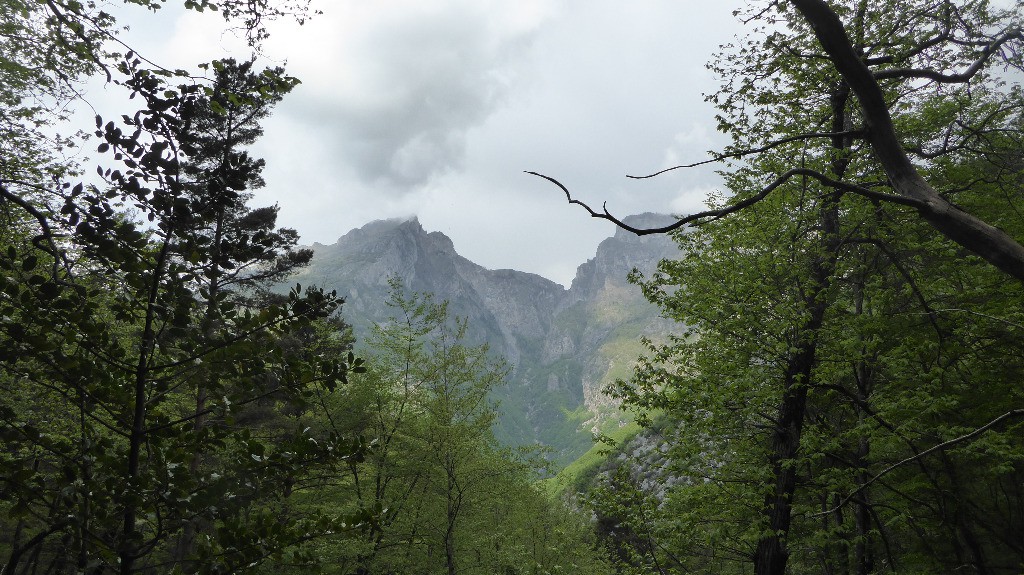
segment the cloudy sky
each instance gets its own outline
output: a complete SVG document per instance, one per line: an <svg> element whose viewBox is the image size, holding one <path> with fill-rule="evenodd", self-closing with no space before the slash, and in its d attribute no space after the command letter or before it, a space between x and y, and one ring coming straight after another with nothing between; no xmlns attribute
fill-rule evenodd
<svg viewBox="0 0 1024 575"><path fill-rule="evenodd" d="M567 285L579 264L593 256L598 242L615 231L610 223L590 218L549 183L522 172L529 169L556 177L595 208L605 202L616 216L647 211L687 213L700 208L707 193L719 184L712 168L674 173L654 180L632 181L623 177L706 157L706 151L721 144L711 109L701 94L716 90L717 80L703 67L721 45L742 32L732 13L739 1L619 0L313 0L322 13L301 26L287 20L273 25L264 53L267 65L282 64L303 83L279 105L254 153L267 159L266 188L257 193L256 204L280 204L280 223L298 229L305 243L332 243L349 230L376 219L416 215L427 230L445 232L461 254L488 268L512 268L533 272ZM164 66L193 69L198 63L225 56L248 57L244 44L225 30L220 16L164 9L154 15L131 14L127 43ZM90 92L100 114L116 118L123 110L103 109L104 89L95 85Z"/></svg>

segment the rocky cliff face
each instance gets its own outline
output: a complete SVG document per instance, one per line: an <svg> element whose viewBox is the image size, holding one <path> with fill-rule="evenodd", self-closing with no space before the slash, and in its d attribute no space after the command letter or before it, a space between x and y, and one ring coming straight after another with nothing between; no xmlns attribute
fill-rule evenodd
<svg viewBox="0 0 1024 575"><path fill-rule="evenodd" d="M439 232L426 233L416 219L372 222L341 237L335 245L315 244L313 263L292 280L332 288L346 297L345 316L354 326L358 338L366 334L373 322L385 320L390 315L385 303L388 277L399 276L410 291L433 293L438 300L448 300L451 312L469 320L471 340L489 343L492 350L504 356L514 368L508 385L498 393L502 414L496 430L500 440L510 444L541 442L554 448L560 459L570 460L589 448L592 430L615 423L616 409L599 390L618 377L627 377L640 350L640 335L659 336L671 327L625 278L634 267L649 273L660 259L674 255L675 245L665 236L638 237L621 230L600 244L595 257L580 266L569 289L536 275L514 270L488 270L456 254L451 239ZM667 217L647 214L626 220L633 225L659 226Z"/></svg>
<svg viewBox="0 0 1024 575"><path fill-rule="evenodd" d="M630 271L635 268L645 273L652 271L660 260L673 255L676 251L675 244L663 235L638 236L622 229L616 229L615 235L602 241L595 257L580 265L568 291L570 302L597 298L602 290L610 284L621 286L628 285L626 278ZM645 213L624 218L625 223L637 228L652 228L666 225L675 220L671 217L659 214Z"/></svg>
<svg viewBox="0 0 1024 575"><path fill-rule="evenodd" d="M594 257L578 267L576 275L556 316L580 317L582 325L571 322L556 322L547 339L550 343L572 337L575 349L568 355L582 367L580 386L583 393L583 405L590 417L585 424L593 433L619 418L617 405L601 391L616 379L629 377L636 359L644 350L640 342L641 336L656 339L672 330L672 324L659 316L657 309L643 297L638 287L628 283L627 276L635 269L645 274L651 273L660 260L673 257L678 251L673 241L662 235L638 236L619 228L613 236L601 242ZM674 221L670 216L648 213L625 218L626 223L639 228L659 227ZM547 356L544 361L555 360L554 356Z"/></svg>

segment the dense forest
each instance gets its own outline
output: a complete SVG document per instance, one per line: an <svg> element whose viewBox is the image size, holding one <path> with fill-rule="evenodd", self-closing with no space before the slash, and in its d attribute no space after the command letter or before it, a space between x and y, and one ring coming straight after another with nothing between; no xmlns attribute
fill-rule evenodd
<svg viewBox="0 0 1024 575"><path fill-rule="evenodd" d="M509 367L486 346L467 341L468 324L441 302L390 277L389 317L356 342L337 292L288 280L311 261L294 230L277 227L277 208L250 206L266 163L248 153L273 109L299 82L283 69L225 58L193 71L163 69L117 42L119 23L97 3L72 0L1 0L0 25L0 573L517 573L660 574L705 573L1008 573L1024 571L1024 246L1024 122L1022 5L940 0L892 2L802 0L755 2L737 13L751 31L708 64L723 81L712 101L730 145L712 154L728 187L711 209L658 229L635 229L606 211L590 209L551 175L570 201L637 233L671 233L681 251L633 282L679 329L666 341L648 341L632 375L607 389L644 428L571 468L573 480L540 479L547 466L543 449L510 449L494 440L494 391L506 383ZM258 47L272 18L315 16L302 1L186 0L188 10L216 9ZM85 127L72 125L67 111L85 78L99 74L130 94L137 108ZM96 151L96 167L67 159L81 145ZM125 0L132 10L157 10L157 0Z"/></svg>

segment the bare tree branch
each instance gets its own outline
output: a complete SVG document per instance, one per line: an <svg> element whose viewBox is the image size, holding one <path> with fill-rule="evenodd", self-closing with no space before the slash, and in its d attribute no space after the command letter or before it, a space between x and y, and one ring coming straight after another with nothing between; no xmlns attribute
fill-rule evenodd
<svg viewBox="0 0 1024 575"><path fill-rule="evenodd" d="M1002 45L1012 40L1024 40L1024 35L1019 28L1012 28L983 47L979 58L961 73L953 74L944 74L935 70L906 68L891 69L875 72L874 76L876 80L895 78L905 79L910 78L916 78L929 79L941 83L963 83L968 81L980 72L991 57Z"/></svg>
<svg viewBox="0 0 1024 575"><path fill-rule="evenodd" d="M584 202L573 198L569 190L555 178L531 171L524 172L540 177L558 186L564 193L569 203L582 206L593 217L610 221L620 228L638 235L645 235L667 233L699 220L715 220L746 208L762 200L784 183L796 176L804 176L814 178L824 185L837 190L854 193L868 198L874 201L882 201L895 203L921 209L923 204L914 199L877 192L864 187L833 179L817 171L805 168L794 168L779 176L771 183L756 194L725 207L696 213L684 217L669 225L656 228L637 228L629 225L611 214L607 209L606 204L602 206L602 211L596 211Z"/></svg>

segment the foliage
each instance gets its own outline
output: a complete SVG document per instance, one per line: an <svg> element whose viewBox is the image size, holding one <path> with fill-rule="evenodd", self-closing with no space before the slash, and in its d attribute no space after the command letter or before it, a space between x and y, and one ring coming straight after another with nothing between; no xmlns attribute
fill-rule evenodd
<svg viewBox="0 0 1024 575"><path fill-rule="evenodd" d="M375 328L362 353L368 357L366 373L353 377L341 393L328 399L323 426L344 435L360 435L368 446L364 457L348 466L348 473L322 484L319 499L351 509L375 510L377 520L368 531L318 548L326 572L445 573L546 573L566 569L600 573L605 568L579 519L550 500L534 486L529 462L497 445L491 432L496 412L488 397L508 372L503 362L492 358L486 347L465 344L466 322L450 317L445 303L437 303L427 294L406 295L401 282L392 279L389 303L395 316Z"/></svg>
<svg viewBox="0 0 1024 575"><path fill-rule="evenodd" d="M675 236L683 251L680 260L663 262L652 279L635 278L664 314L691 328L665 345L651 345L652 360L642 359L631 382L621 383L617 394L631 404L668 413L682 430L671 453L676 472L687 479L657 503L653 521L627 513L624 518L646 526L677 561L657 568L665 572L748 572L752 562L756 573L1015 572L1024 561L1024 551L1014 539L1019 521L1021 467L1019 372L1021 339L1020 285L949 240L936 238L930 225L901 204L864 200L872 192L890 198L899 193L869 142L872 126L802 15L781 3L752 9L761 36L730 51L712 66L727 82L716 97L722 129L733 136L726 180L735 197L717 208L756 199L740 211ZM958 81L935 80L906 70L967 68L1013 19L980 3L952 4L848 2L833 7L849 23L848 34L883 85L891 114L925 178L960 206L1019 239L1024 227L1014 206L1019 194L1021 93L983 70ZM638 541L619 557L635 568L654 555ZM1018 54L1006 51L1006 63L1019 68ZM613 485L628 487L627 474Z"/></svg>
<svg viewBox="0 0 1024 575"><path fill-rule="evenodd" d="M265 569L340 570L393 567L405 571L548 572L568 567L598 573L605 569L583 522L553 505L533 486L532 464L497 447L490 430L496 412L487 397L507 372L484 348L465 345L466 323L449 320L445 307L423 296L404 297L395 283L393 302L407 323L379 329L372 369L343 386L364 368L351 352L351 329L335 315L342 301L333 293L296 286L283 296L267 290L310 260L309 250L297 250L295 230L275 229L277 207L249 208L250 191L261 186L262 163L244 150L262 134L259 123L297 82L279 68L256 72L251 62L213 61L209 82L171 84L189 73L160 69L131 51L118 54L115 20L95 3L10 1L0 8L0 153L3 252L0 256L0 390L0 461L0 556L3 573L239 572ZM97 149L122 165L117 169L98 168L104 187L63 184L78 168L59 156L71 140L46 138L48 126L66 120L60 111L77 96L75 81L98 70L129 91L145 107L114 122L96 118ZM262 20L291 13L304 18L306 2L188 2L187 9L217 9L246 28L254 45L265 37ZM156 11L162 2L130 1Z"/></svg>
<svg viewBox="0 0 1024 575"><path fill-rule="evenodd" d="M359 520L322 514L297 518L285 512L292 483L309 473L338 467L356 453L347 439L332 434L314 439L298 425L281 426L273 432L239 422L255 405L267 405L298 422L318 389L332 391L358 362L340 362L335 349L292 351L287 344L307 333L341 304L334 294L298 286L278 302L231 300L232 284L245 287L288 271L277 264L295 235L272 235L273 217L250 219L240 191L255 180L260 164L234 149L248 138L220 139L213 128L231 119L204 111L217 99L216 85L208 98L197 85L167 86L160 77L138 67L138 59L125 61L126 83L147 106L119 125L96 118L99 151L112 153L126 170L100 170L108 188L62 185L21 196L4 186L4 216L10 225L0 265L4 298L0 314L4 398L0 408L0 434L5 442L0 488L8 516L2 541L7 572L134 572L174 566L185 571L240 571L285 552L296 543ZM210 204L223 223L234 217L236 236L206 232ZM219 158L187 156L211 151L211 145L223 151ZM131 220L124 208L146 219L146 225ZM242 77L249 69L223 65ZM208 124L201 128L189 123L204 116ZM272 275L259 271L270 261ZM270 105L274 97L251 105Z"/></svg>

